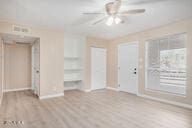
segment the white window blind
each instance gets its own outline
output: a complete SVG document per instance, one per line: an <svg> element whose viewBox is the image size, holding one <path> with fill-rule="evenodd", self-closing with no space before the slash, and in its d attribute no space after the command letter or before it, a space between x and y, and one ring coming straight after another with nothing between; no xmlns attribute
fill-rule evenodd
<svg viewBox="0 0 192 128"><path fill-rule="evenodd" d="M186 81L186 33L181 33L183 34L179 34L163 37L158 39L150 40L147 41L146 52L146 88L152 90L163 91L171 93L185 95Z"/></svg>

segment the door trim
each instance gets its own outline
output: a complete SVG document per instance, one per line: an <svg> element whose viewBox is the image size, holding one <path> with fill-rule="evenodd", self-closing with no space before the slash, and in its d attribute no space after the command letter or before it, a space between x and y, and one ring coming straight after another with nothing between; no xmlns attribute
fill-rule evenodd
<svg viewBox="0 0 192 128"><path fill-rule="evenodd" d="M119 83L120 85L119 76L119 50L120 46L135 45L137 46L137 63L136 68L137 68L136 83L136 91L137 89L136 93L137 97L139 94L138 90L139 90L138 78L139 74L139 41L131 41L133 42L123 43L119 44L118 47L118 64L117 68L118 74L118 85L117 85L119 92L120 90Z"/></svg>
<svg viewBox="0 0 192 128"><path fill-rule="evenodd" d="M97 48L104 49L106 54L106 61L105 59L106 63L106 72L105 70L106 79L105 80L106 82L103 88L100 89L104 89L107 87L107 48L103 47L99 47L91 46L90 49L90 83L91 87L90 91L99 90L99 89L94 89L92 85L92 48Z"/></svg>
<svg viewBox="0 0 192 128"><path fill-rule="evenodd" d="M40 53L41 55L40 48L40 38L37 38L34 42L31 48L31 89L34 91L34 87L33 89L34 85L34 81L35 77L34 76L36 73L36 71L34 71L34 66L35 64L32 60L34 60L35 56L35 49L34 43L37 43L37 46L39 50L38 53L39 51L38 55L38 59L39 63L38 62L39 70L39 78L38 83L39 81L38 89L38 93L36 94L39 98L40 96L41 84L40 86L41 82L40 84L41 76L41 72L40 74L41 69L40 64ZM34 50L32 50L33 48Z"/></svg>

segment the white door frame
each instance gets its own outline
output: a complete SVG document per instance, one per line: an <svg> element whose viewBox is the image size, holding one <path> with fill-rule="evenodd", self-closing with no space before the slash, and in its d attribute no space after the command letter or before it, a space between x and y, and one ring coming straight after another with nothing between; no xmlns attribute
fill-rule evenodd
<svg viewBox="0 0 192 128"><path fill-rule="evenodd" d="M0 86L2 87L0 87L2 92L0 93L3 93L4 89L4 78L5 80L4 75L4 43L1 37L0 38L0 46L1 44L0 48L2 48L0 50L1 54L0 52L0 57L1 61L0 59L1 67L0 66L1 70L0 74L1 72L1 79L0 77L1 81ZM1 106L1 102L3 97L3 94L1 98L0 96L1 99L0 100L0 104Z"/></svg>
<svg viewBox="0 0 192 128"><path fill-rule="evenodd" d="M39 71L38 74L39 74L39 78L38 82L39 84L37 88L38 90L36 95L39 96L40 96L40 39L38 39L34 42L37 43L32 45L34 46L31 47L31 61L32 59L31 64L31 70L32 70L31 74L31 78L32 90L34 90L35 85L36 81L35 83L36 73L37 73L35 69L35 64L34 59L35 61L35 56L36 52L35 54L36 51L34 50L38 47L39 52L38 55L38 59L37 57L38 61L39 70L38 68ZM37 47L35 45L37 44Z"/></svg>
<svg viewBox="0 0 192 128"><path fill-rule="evenodd" d="M90 77L91 90L90 88L91 91L96 90L98 89L94 89L92 86L92 54L91 49L94 48L100 48L105 50L106 52L106 69L105 74L106 76L105 81L107 81L107 49L104 47L99 47L91 46L90 49L90 59L91 57L90 62L91 62L90 65L90 69L91 73L90 71L91 79ZM107 85L106 86L106 82L103 89L105 89Z"/></svg>
<svg viewBox="0 0 192 128"><path fill-rule="evenodd" d="M135 44L137 47L137 62L136 69L137 67L136 81L136 90L137 90L136 94L138 97L139 93L138 91L139 87L138 83L139 69L139 41L131 41L133 42L123 43L119 44L118 47L118 64L117 68L118 72L118 83L117 87L118 85L118 90L120 90L119 83L120 85L119 76L119 50L120 46L124 46L131 45Z"/></svg>

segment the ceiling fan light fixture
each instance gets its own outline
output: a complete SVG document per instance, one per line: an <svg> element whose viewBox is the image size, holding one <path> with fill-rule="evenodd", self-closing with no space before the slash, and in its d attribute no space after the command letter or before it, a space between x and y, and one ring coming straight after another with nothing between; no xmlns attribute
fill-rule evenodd
<svg viewBox="0 0 192 128"><path fill-rule="evenodd" d="M110 26L114 23L114 18L112 16L108 18L106 23L109 27Z"/></svg>
<svg viewBox="0 0 192 128"><path fill-rule="evenodd" d="M117 24L118 24L122 22L122 21L119 17L115 17L114 21L116 25Z"/></svg>

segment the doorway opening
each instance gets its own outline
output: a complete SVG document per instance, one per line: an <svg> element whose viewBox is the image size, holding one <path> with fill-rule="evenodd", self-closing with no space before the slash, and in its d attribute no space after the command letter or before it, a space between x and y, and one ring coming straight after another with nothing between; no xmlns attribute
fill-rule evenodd
<svg viewBox="0 0 192 128"><path fill-rule="evenodd" d="M21 91L26 90L30 90L37 96L41 95L40 94L40 38L36 37L23 36L19 35L8 34L0 33L0 37L1 37L3 41L4 61L4 65L3 70L4 68L3 77L4 80L3 85L3 92Z"/></svg>

